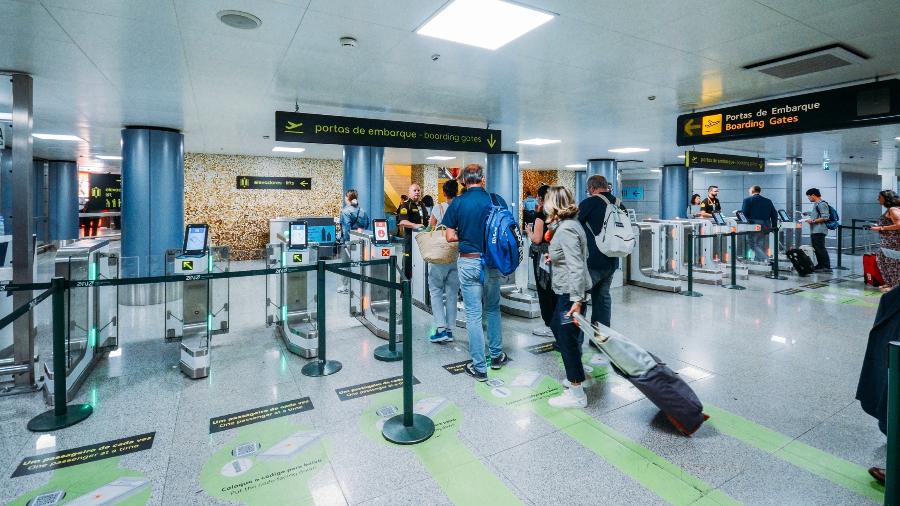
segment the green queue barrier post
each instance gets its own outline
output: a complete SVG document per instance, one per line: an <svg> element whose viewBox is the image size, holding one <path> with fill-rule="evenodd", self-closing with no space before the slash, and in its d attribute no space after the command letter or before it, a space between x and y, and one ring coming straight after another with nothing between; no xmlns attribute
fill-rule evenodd
<svg viewBox="0 0 900 506"><path fill-rule="evenodd" d="M887 454L884 505L900 505L900 340L889 343L888 399L887 428Z"/></svg>
<svg viewBox="0 0 900 506"><path fill-rule="evenodd" d="M851 255L856 255L856 220L854 219L851 223Z"/></svg>
<svg viewBox="0 0 900 506"><path fill-rule="evenodd" d="M693 244L694 240L693 232L686 232L689 239L687 242L688 270L688 290L682 293L683 296L694 297L703 297L702 293L693 290L693 274L694 252Z"/></svg>
<svg viewBox="0 0 900 506"><path fill-rule="evenodd" d="M779 262L780 238L780 227L776 227L773 229L774 239L772 269L771 273L765 276L767 278L777 280L785 280L788 278L780 275Z"/></svg>
<svg viewBox="0 0 900 506"><path fill-rule="evenodd" d="M35 432L49 432L74 425L88 418L93 413L93 407L89 404L76 404L71 406L67 406L66 367L66 353L65 332L66 328L64 303L65 283L63 277L54 277L51 281L52 320L53 338L54 408L31 419L27 425L28 430Z"/></svg>
<svg viewBox="0 0 900 506"><path fill-rule="evenodd" d="M374 357L381 361L390 362L402 360L403 354L396 346L396 316L397 312L396 289L389 289L389 337L388 344L377 347L374 351ZM389 271L389 280L392 284L396 283L396 279L397 259L395 255L390 256ZM404 340L409 339L409 334L404 333Z"/></svg>
<svg viewBox="0 0 900 506"><path fill-rule="evenodd" d="M843 226L838 223L837 234L837 266L834 268L837 270L850 270L846 267L842 267L842 249L843 239L842 241L843 233Z"/></svg>
<svg viewBox="0 0 900 506"><path fill-rule="evenodd" d="M341 370L342 364L337 361L327 360L326 351L326 297L323 295L326 293L325 282L326 279L325 260L318 260L317 265L317 292L316 296L317 310L318 350L317 356L315 360L307 364L301 369L301 373L306 376L313 377L318 377L330 375L336 373Z"/></svg>
<svg viewBox="0 0 900 506"><path fill-rule="evenodd" d="M412 326L411 318L412 313L411 290L409 280L405 279L402 282L403 344L403 412L387 420L384 424L382 434L385 439L395 444L408 445L420 443L428 439L434 434L435 428L433 421L427 416L414 413L413 409L413 375L412 342L411 336Z"/></svg>
<svg viewBox="0 0 900 506"><path fill-rule="evenodd" d="M737 284L736 267L737 250L736 249L736 232L732 232L731 237L731 257L730 261L731 267L731 284L723 286L727 289L738 290L745 290L745 287Z"/></svg>

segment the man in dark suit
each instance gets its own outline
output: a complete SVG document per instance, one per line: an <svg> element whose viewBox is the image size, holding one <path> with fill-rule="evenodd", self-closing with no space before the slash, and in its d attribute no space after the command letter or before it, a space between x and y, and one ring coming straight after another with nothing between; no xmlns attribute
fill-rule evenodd
<svg viewBox="0 0 900 506"><path fill-rule="evenodd" d="M749 189L750 196L744 199L742 207L743 212L751 223L761 226L760 232L749 235L750 246L753 252L754 259L758 261L764 261L768 259L767 242L768 235L772 229L776 228L778 223L778 215L773 202L769 199L760 195L761 191L761 186L755 185Z"/></svg>

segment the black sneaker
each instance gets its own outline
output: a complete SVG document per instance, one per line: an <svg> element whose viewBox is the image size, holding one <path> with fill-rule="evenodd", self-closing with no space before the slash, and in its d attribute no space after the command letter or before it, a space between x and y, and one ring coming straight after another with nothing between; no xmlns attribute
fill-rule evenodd
<svg viewBox="0 0 900 506"><path fill-rule="evenodd" d="M470 362L470 363L466 364L464 369L466 373L478 381L483 382L487 380L487 376L486 372L479 372L474 368L474 364Z"/></svg>
<svg viewBox="0 0 900 506"><path fill-rule="evenodd" d="M505 352L501 352L499 356L491 358L491 368L495 370L501 369L503 365L507 363L509 359Z"/></svg>

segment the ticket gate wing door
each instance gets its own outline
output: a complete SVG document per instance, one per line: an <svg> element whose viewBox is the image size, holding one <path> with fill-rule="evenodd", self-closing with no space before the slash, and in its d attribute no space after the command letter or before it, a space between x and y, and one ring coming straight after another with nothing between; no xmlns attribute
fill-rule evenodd
<svg viewBox="0 0 900 506"><path fill-rule="evenodd" d="M210 300L209 324L211 335L228 333L230 318L230 284L228 278L210 279ZM214 247L210 249L208 271L214 273L228 272L230 268L230 247Z"/></svg>
<svg viewBox="0 0 900 506"><path fill-rule="evenodd" d="M361 282L351 283L351 293L350 312L374 334L384 339L389 339L389 301L390 289L370 283ZM391 243L383 244L375 244L367 233L350 232L352 242L359 242L357 250L351 250L352 259L357 257L363 260L385 260L398 255L401 250L401 246ZM389 280L392 265L387 263L373 265L362 265L361 270L363 275L378 279ZM395 316L397 323L397 340L401 339L402 329L402 311L398 302ZM353 296L353 290L359 290L359 299L356 303ZM401 274L397 274L395 279L400 279ZM358 313L354 313L354 309L358 309ZM358 302L358 308L353 306Z"/></svg>
<svg viewBox="0 0 900 506"><path fill-rule="evenodd" d="M281 272L267 277L267 324L275 326L276 332L283 340L288 350L304 358L312 358L318 355L317 288L316 270L295 272ZM267 264L269 268L284 269L317 265L318 249L311 247L300 250L293 250L280 243L275 243L267 246Z"/></svg>

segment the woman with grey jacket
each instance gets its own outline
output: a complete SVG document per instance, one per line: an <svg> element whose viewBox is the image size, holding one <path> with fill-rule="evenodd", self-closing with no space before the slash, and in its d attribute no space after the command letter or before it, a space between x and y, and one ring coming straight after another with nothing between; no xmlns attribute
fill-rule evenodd
<svg viewBox="0 0 900 506"><path fill-rule="evenodd" d="M551 327L562 358L566 374L564 384L568 387L563 394L548 401L551 406L561 408L582 408L587 406L586 395L582 387L585 377L581 356L580 330L573 320L572 315L577 312L584 316L592 284L587 265L587 238L581 223L576 219L578 212L577 203L569 190L559 185L548 190L544 203L549 231L552 236L549 247L549 260L552 266L552 287L557 296L556 306L551 322Z"/></svg>

